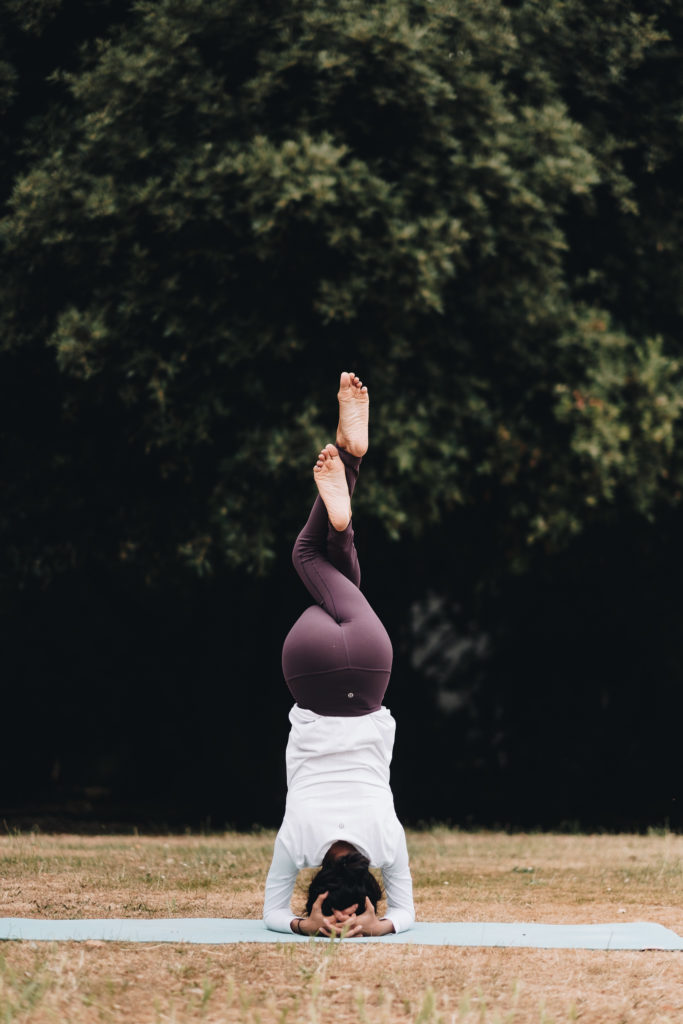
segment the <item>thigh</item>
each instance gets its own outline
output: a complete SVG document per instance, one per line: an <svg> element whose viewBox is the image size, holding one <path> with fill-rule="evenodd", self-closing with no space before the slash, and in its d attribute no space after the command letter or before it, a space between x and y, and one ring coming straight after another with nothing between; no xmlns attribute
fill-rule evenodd
<svg viewBox="0 0 683 1024"><path fill-rule="evenodd" d="M283 674L288 682L295 677L318 674L346 668L348 664L344 639L342 635L342 627L320 606L315 605L307 608L295 623L286 638L283 646L282 659Z"/></svg>
<svg viewBox="0 0 683 1024"><path fill-rule="evenodd" d="M393 651L389 636L381 621L368 603L366 600L352 620L341 623L348 667L361 670L391 672Z"/></svg>

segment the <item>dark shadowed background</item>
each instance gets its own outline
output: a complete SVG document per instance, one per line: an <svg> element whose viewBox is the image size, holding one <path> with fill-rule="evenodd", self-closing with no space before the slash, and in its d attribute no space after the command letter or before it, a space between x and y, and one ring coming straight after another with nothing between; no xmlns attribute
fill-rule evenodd
<svg viewBox="0 0 683 1024"><path fill-rule="evenodd" d="M392 636L396 659L387 701L399 723L392 777L398 812L407 823L579 828L682 827L680 772L683 389L682 15L675 4L615 0L418 2L181 0L121 4L86 0L1 0L0 7L0 586L3 678L0 813L10 827L205 827L277 825L284 806L288 697L279 664L282 639L307 600L288 555L315 492L310 472L316 450L334 436L338 371L355 370L371 388L371 442L353 510L365 591Z"/></svg>

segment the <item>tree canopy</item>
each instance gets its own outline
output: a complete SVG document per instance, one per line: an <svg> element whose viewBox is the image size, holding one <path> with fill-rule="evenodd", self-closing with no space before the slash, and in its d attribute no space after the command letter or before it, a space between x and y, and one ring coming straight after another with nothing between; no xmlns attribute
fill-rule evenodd
<svg viewBox="0 0 683 1024"><path fill-rule="evenodd" d="M681 12L672 2L567 2L295 0L158 0L135 3L123 13L84 2L81 34L63 51L46 40L64 10L61 0L26 5L4 0L7 28L0 65L0 104L5 112L4 212L0 224L0 334L6 501L1 524L11 580L49 577L88 558L139 563L150 579L180 562L203 574L220 565L267 572L281 529L293 533L302 503L291 495L292 462L303 480L318 446L334 436L334 385L339 369L355 369L371 387L374 460L357 504L393 538L419 533L464 509L486 512L511 565L522 565L535 544L557 549L591 522L608 522L626 507L648 518L681 501L681 237Z"/></svg>

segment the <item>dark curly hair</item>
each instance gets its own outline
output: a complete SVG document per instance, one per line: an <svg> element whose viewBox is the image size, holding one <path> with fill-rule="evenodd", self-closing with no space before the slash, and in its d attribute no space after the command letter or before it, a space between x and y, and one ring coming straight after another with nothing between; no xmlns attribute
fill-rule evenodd
<svg viewBox="0 0 683 1024"><path fill-rule="evenodd" d="M370 860L359 852L355 851L336 858L326 855L323 861L321 868L311 881L308 892L305 914L309 915L318 896L324 892L329 892L322 905L322 913L329 916L335 908L341 910L358 903L357 913L362 913L365 909L365 900L368 896L376 911L378 902L383 896L382 889L374 875L369 870Z"/></svg>

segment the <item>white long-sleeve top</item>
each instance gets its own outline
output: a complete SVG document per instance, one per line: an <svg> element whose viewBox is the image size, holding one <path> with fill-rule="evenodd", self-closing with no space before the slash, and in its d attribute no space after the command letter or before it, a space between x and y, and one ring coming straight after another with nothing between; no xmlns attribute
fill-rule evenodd
<svg viewBox="0 0 683 1024"><path fill-rule="evenodd" d="M298 872L301 868L319 866L332 843L338 840L349 842L370 859L371 866L381 868L387 899L386 917L390 919L397 933L410 928L414 921L411 875L404 831L396 815L389 780L389 772L395 733L395 721L387 708L359 717L320 716L295 704L289 713L291 727L286 754L288 792L284 819L275 841L273 860L266 880L264 920L270 930L288 932L293 915L291 899Z"/></svg>

